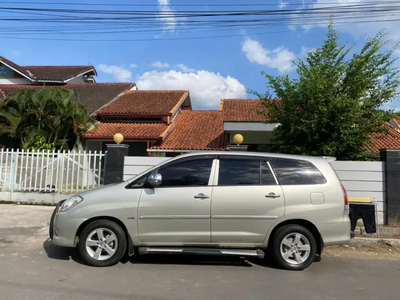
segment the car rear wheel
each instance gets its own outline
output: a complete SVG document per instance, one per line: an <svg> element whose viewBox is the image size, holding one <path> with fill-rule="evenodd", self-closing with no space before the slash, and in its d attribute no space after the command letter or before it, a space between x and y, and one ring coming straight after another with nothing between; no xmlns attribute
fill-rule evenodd
<svg viewBox="0 0 400 300"><path fill-rule="evenodd" d="M289 270L303 270L310 266L314 260L317 250L317 246L316 241L312 233L305 227L298 225L286 225L276 231L272 245L272 252L274 259L280 267Z"/></svg>
<svg viewBox="0 0 400 300"><path fill-rule="evenodd" d="M79 238L78 249L81 256L86 263L93 266L101 267L112 266L119 262L124 255L127 247L125 231L117 224L109 220L99 220L91 223L86 226L81 233Z"/></svg>

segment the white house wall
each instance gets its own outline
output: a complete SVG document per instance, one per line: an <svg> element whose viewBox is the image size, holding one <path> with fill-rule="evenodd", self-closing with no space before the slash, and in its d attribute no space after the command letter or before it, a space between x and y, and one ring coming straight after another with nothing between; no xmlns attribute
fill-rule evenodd
<svg viewBox="0 0 400 300"><path fill-rule="evenodd" d="M27 84L31 84L33 83L29 80L25 78L0 78L0 85L5 85L13 84L20 85Z"/></svg>

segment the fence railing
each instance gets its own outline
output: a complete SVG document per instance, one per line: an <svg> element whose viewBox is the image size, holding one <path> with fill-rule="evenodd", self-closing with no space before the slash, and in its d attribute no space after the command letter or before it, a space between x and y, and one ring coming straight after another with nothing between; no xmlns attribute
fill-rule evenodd
<svg viewBox="0 0 400 300"><path fill-rule="evenodd" d="M104 153L93 151L44 151L12 150L0 150L0 191L5 192L27 192L62 193L74 193L79 192L97 187L102 184L102 176Z"/></svg>

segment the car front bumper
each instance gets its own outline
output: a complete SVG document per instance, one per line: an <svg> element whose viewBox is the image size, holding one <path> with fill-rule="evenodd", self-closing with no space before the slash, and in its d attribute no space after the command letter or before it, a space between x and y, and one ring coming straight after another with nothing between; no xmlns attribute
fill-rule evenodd
<svg viewBox="0 0 400 300"><path fill-rule="evenodd" d="M78 241L77 237L77 233L80 225L86 220L82 219L77 219L70 216L69 211L65 212L58 212L59 207L57 206L56 211L57 209L53 222L53 235L52 240L54 244L59 246L66 247L75 247Z"/></svg>

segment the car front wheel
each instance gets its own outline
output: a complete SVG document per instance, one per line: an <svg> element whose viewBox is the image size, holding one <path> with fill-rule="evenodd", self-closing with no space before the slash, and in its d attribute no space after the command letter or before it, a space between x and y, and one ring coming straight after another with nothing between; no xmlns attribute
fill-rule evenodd
<svg viewBox="0 0 400 300"><path fill-rule="evenodd" d="M114 265L119 262L125 253L127 245L125 232L119 225L112 221L108 220L97 220L87 225L82 231L79 238L78 249L81 256L86 263L92 266L103 267Z"/></svg>
<svg viewBox="0 0 400 300"><path fill-rule="evenodd" d="M312 233L305 227L298 225L286 225L276 231L272 245L272 252L274 259L278 264L281 267L288 270L303 270L310 266L316 256L317 246L316 241Z"/></svg>

